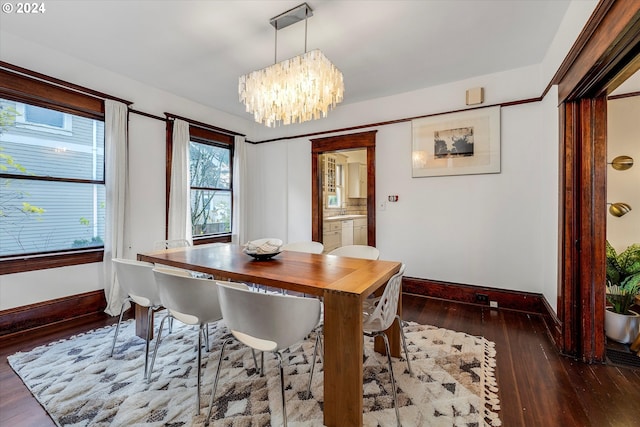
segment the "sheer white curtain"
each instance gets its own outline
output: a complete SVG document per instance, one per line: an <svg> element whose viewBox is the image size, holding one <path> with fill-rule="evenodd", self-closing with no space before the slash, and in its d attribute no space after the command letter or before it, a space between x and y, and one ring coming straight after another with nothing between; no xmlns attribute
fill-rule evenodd
<svg viewBox="0 0 640 427"><path fill-rule="evenodd" d="M104 257L103 259L105 296L107 301L105 312L113 316L119 313L125 297L117 284L112 266L112 259L124 256L125 245L124 237L125 205L128 181L127 130L127 119L128 107L122 103L110 100L105 100L105 179L106 195Z"/></svg>
<svg viewBox="0 0 640 427"><path fill-rule="evenodd" d="M189 144L190 139L189 130L189 124L183 120L175 119L173 123L172 154L171 177L170 188L168 222L168 240L184 239L192 243L192 233L189 171L190 167Z"/></svg>
<svg viewBox="0 0 640 427"><path fill-rule="evenodd" d="M244 136L235 136L234 143L233 176L233 199L232 242L238 244L243 244L246 242L247 228L247 187L246 152L246 144Z"/></svg>

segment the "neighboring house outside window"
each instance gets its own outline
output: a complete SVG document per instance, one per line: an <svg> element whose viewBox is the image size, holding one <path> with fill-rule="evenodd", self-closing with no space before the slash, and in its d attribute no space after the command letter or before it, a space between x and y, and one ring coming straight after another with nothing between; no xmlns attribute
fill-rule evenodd
<svg viewBox="0 0 640 427"><path fill-rule="evenodd" d="M0 256L11 256L65 251L91 247L102 247L105 229L104 138L104 122L45 108L0 98L0 107L5 117L0 134Z"/></svg>
<svg viewBox="0 0 640 427"><path fill-rule="evenodd" d="M105 219L105 183L104 94L5 63L0 69L0 275L89 263L102 262L104 253Z"/></svg>

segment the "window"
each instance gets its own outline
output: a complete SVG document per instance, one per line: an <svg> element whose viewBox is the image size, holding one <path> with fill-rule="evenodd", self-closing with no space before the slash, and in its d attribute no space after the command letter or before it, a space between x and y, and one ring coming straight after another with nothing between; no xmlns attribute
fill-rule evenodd
<svg viewBox="0 0 640 427"><path fill-rule="evenodd" d="M104 207L105 201L104 166L104 122L5 99L0 99L0 114L3 120L0 129L0 227L0 256L10 256L65 251L83 248L102 248L105 229ZM47 126L63 125L66 120L72 130L68 135L54 135L45 130L29 127L21 127L20 111L25 112L29 122L47 122Z"/></svg>
<svg viewBox="0 0 640 427"><path fill-rule="evenodd" d="M219 131L200 123L194 124L190 122L190 177L192 236L195 245L214 242L230 242L232 229L233 195L232 172L233 150L233 136ZM172 137L173 125L169 120L167 139L167 156L168 160L167 177L167 202L169 198L171 169ZM167 114L167 117L176 117Z"/></svg>
<svg viewBox="0 0 640 427"><path fill-rule="evenodd" d="M3 63L0 67L0 275L102 261L105 226L104 136L104 99L109 96L9 64Z"/></svg>
<svg viewBox="0 0 640 427"><path fill-rule="evenodd" d="M345 206L344 191L345 177L344 168L344 163L337 163L336 166L336 184L335 188L336 194L336 205L331 207L336 207L341 208Z"/></svg>
<svg viewBox="0 0 640 427"><path fill-rule="evenodd" d="M231 184L231 170L230 166L231 154L230 146L218 144L210 141L197 140L191 139L190 144L190 172L192 233L194 238L205 236L217 235L231 232L232 201Z"/></svg>
<svg viewBox="0 0 640 427"><path fill-rule="evenodd" d="M321 155L323 172L324 187L323 187L326 199L326 208L342 208L345 204L345 196L344 187L345 183L344 160L344 156L332 154Z"/></svg>
<svg viewBox="0 0 640 427"><path fill-rule="evenodd" d="M20 127L43 132L71 135L72 115L51 109L50 109L22 103L18 103L15 107L17 114L15 118L16 127Z"/></svg>
<svg viewBox="0 0 640 427"><path fill-rule="evenodd" d="M24 104L20 104L26 108L24 108L25 113L24 116L27 122L36 124L40 124L56 128L65 128L65 114L61 112L35 106Z"/></svg>

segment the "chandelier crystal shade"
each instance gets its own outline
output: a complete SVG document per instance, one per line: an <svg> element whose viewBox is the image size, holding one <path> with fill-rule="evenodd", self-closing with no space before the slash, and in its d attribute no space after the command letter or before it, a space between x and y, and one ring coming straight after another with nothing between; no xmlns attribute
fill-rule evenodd
<svg viewBox="0 0 640 427"><path fill-rule="evenodd" d="M273 127L280 123L286 125L293 123L300 123L326 117L329 111L343 100L344 88L342 73L331 63L321 51L316 49L243 76L239 77L239 89L240 101L246 105L246 111L253 114L255 121L263 124L269 127Z"/></svg>
<svg viewBox="0 0 640 427"><path fill-rule="evenodd" d="M343 100L344 90L343 75L335 65L331 63L321 51L317 49L306 52L306 26L305 29L305 53L239 77L239 100L245 104L246 111L254 116L255 121L269 127L274 127L280 124L285 125L327 117L329 111ZM271 19L271 23L276 29L276 50L277 48L277 30L292 24L310 16L311 10L307 4L303 4L277 17Z"/></svg>

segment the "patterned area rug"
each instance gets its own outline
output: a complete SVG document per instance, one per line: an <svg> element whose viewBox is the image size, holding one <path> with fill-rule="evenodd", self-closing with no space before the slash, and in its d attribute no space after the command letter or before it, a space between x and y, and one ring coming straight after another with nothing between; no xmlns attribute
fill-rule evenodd
<svg viewBox="0 0 640 427"><path fill-rule="evenodd" d="M222 339L230 335L222 322L210 325L211 352L203 351L201 414L195 415L197 329L174 322L173 332L163 338L150 384L144 380L144 340L135 337L133 321L127 321L121 329L114 357L109 357L114 327L103 328L8 357L9 363L57 424L63 426L203 426ZM435 327L410 323L405 329L415 378L410 378L403 358L394 361L402 426L499 426L497 387L494 377L495 357L494 344L486 339ZM265 354L265 377L257 376L250 350L234 343L226 349L211 426L282 426L279 378L275 357ZM299 346L291 348L286 355L286 395L289 426L322 426L323 388L322 364L318 359L310 399L305 398L314 339L310 339ZM386 357L373 352L373 342L365 339L364 378L364 426L396 426L391 392Z"/></svg>

